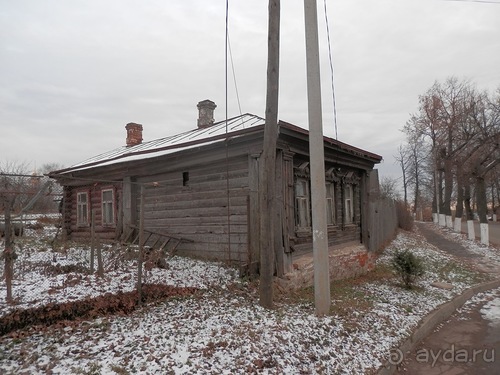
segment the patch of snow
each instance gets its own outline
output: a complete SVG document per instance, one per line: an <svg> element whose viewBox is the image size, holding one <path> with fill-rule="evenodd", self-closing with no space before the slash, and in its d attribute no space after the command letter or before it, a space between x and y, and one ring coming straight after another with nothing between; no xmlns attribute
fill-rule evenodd
<svg viewBox="0 0 500 375"><path fill-rule="evenodd" d="M202 294L143 307L129 316L104 317L69 327L52 326L48 331L28 333L26 337L0 337L0 373L59 374L75 372L158 374L170 372L175 374L296 373L361 374L376 371L390 355L390 351L408 337L424 316L474 283L473 277L454 268L445 276L437 265L443 265L454 261L451 256L432 247L416 235L402 231L376 262L388 263L396 249L409 248L430 267L419 281L415 290L406 290L397 285L393 279L362 284L354 288L373 306L365 312L351 311L348 316L332 315L318 318L314 313L314 305L307 303L278 303L274 310L260 308L256 294L236 277L236 272L217 263L175 257L171 259L167 271L154 268L144 274L146 282L198 287L206 291ZM32 269L31 264L88 265L87 249L73 247L62 255L34 247L20 254L19 264L26 264L26 271L15 282L14 290L20 301L18 308L44 304L52 300L62 301L134 288L134 275L137 265L134 261L121 262L116 269L108 270L103 279L74 272L55 276ZM451 291L429 286L435 281L450 282L455 286ZM12 308L3 302L5 290L0 288L0 310L3 315ZM491 293L476 297L493 299L496 294ZM228 285L242 284L236 293ZM332 304L339 303L334 297Z"/></svg>

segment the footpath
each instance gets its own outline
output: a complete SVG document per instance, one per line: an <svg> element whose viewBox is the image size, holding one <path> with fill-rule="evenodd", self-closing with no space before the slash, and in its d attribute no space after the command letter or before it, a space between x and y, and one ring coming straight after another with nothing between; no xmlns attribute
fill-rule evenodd
<svg viewBox="0 0 500 375"><path fill-rule="evenodd" d="M486 301L477 304L468 309L461 309L464 304L479 293L491 291L489 299L498 298L500 304L500 264L486 260L478 254L472 253L459 243L447 239L433 223L416 222L419 231L429 243L463 261L471 264L478 269L493 275L496 280L472 287L449 302L441 306L426 317L408 340L392 353L388 364L379 371L380 375L392 374L427 375L500 374L500 325L492 326L489 321L483 318L481 311Z"/></svg>

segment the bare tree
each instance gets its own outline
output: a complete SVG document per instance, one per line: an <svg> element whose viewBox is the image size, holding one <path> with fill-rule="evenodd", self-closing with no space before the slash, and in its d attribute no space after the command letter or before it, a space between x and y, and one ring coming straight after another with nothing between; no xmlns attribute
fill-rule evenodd
<svg viewBox="0 0 500 375"><path fill-rule="evenodd" d="M381 178L380 185L380 197L382 198L386 198L395 200L399 200L400 199L400 195L398 189L398 179L390 177L385 176Z"/></svg>
<svg viewBox="0 0 500 375"><path fill-rule="evenodd" d="M405 206L408 206L408 199L409 171L411 167L411 161L409 153L410 153L409 146L400 145L398 149L398 154L394 156L396 162L400 165L402 173L402 177L403 191L404 198L403 198Z"/></svg>

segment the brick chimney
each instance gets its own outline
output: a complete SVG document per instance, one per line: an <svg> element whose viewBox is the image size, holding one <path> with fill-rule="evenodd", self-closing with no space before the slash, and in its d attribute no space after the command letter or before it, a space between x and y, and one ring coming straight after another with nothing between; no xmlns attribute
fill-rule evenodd
<svg viewBox="0 0 500 375"><path fill-rule="evenodd" d="M143 139L142 136L143 126L140 124L132 123L128 123L125 127L127 131L126 146L129 147L141 144Z"/></svg>
<svg viewBox="0 0 500 375"><path fill-rule="evenodd" d="M197 105L199 112L199 117L197 123L199 128L206 128L211 126L214 122L214 109L218 106L212 101L207 99L207 100L200 101Z"/></svg>

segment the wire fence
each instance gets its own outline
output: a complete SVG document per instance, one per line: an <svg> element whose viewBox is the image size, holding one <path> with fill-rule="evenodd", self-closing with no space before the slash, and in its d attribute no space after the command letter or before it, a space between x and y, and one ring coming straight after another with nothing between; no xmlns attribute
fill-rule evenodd
<svg viewBox="0 0 500 375"><path fill-rule="evenodd" d="M0 272L0 317L18 309L27 309L54 303L82 300L111 293L112 294L136 291L139 305L142 299L141 291L144 284L156 284L165 282L169 266L166 260L169 255L165 252L146 247L142 248L138 245L121 243L101 243L95 233L88 242L69 242L61 240L60 225L60 217L56 215L51 217L41 216L26 223L23 229L23 236L14 236L12 244L12 272L11 281L6 278L10 276L5 265ZM0 242L1 249L5 248L5 239ZM1 264L7 264L3 258ZM11 289L9 293L8 287L9 281Z"/></svg>

